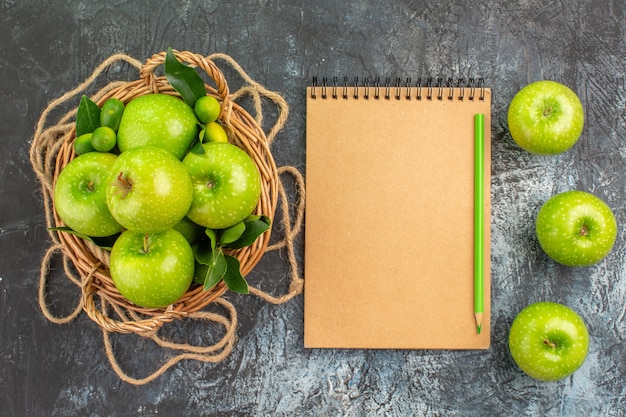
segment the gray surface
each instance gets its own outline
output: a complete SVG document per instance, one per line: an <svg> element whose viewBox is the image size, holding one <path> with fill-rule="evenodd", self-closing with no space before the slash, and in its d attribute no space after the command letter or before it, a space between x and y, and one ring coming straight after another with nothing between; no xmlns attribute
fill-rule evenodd
<svg viewBox="0 0 626 417"><path fill-rule="evenodd" d="M625 210L626 168L625 4L623 0L521 1L364 1L360 2L248 1L89 2L0 0L0 88L3 149L0 166L0 416L216 415L389 416L624 416L626 407L626 277ZM279 165L294 165L305 173L305 85L311 76L483 76L493 91L492 348L487 352L380 351L307 350L303 348L303 297L281 306L271 306L253 297L229 296L239 311L238 343L230 358L218 365L182 362L150 385L136 387L120 381L105 358L100 331L84 314L68 326L47 323L36 304L39 261L47 244L40 196L28 160L28 150L36 119L48 102L85 79L97 64L116 51L142 59L169 46L205 54L223 52L232 55L256 80L283 95L291 107L290 117L273 150ZM510 358L506 344L509 326L516 313L529 303L541 300L561 301L579 311L588 324L591 336L589 359L573 377L557 383L539 383L523 375ZM552 194L573 188L594 192L613 207L621 229L611 256L597 266L578 269L554 265L542 252L533 234L534 217L540 204ZM571 151L556 157L532 157L515 146L506 130L506 107L518 88L537 79L552 79L569 85L580 94L588 120L581 140ZM138 377L147 374L163 357L161 351L139 338L122 336L113 338L124 366ZM282 262L266 261L254 272L254 278L270 289L282 290L271 282L285 278ZM192 326L181 329L195 341L204 337L207 329ZM71 309L76 292L67 286L69 301L56 303L59 313ZM302 240L298 240L298 253L302 257Z"/></svg>

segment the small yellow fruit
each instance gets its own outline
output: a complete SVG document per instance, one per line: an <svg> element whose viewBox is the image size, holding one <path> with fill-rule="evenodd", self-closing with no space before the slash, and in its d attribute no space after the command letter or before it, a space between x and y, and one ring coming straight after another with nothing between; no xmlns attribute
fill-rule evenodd
<svg viewBox="0 0 626 417"><path fill-rule="evenodd" d="M215 122L210 122L205 125L203 142L228 142L228 135L224 129L219 123Z"/></svg>

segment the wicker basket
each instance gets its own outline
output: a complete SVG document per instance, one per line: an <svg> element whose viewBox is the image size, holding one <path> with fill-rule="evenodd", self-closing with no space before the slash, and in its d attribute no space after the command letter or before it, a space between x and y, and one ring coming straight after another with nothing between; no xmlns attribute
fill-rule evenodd
<svg viewBox="0 0 626 417"><path fill-rule="evenodd" d="M108 267L109 252L70 233L57 232L60 249L73 264L79 274L82 291L81 306L88 316L106 331L125 333L137 333L154 331L164 324L198 311L220 297L227 289L223 282L206 292L201 286L193 285L179 301L165 309L148 309L139 307L131 303L118 292L110 277ZM276 166L269 148L268 138L257 121L242 107L234 102L224 75L214 62L206 57L191 52L174 52L178 59L203 71L214 81L215 86L206 85L207 94L214 96L222 103L221 121L228 133L230 142L245 150L255 161L261 174L262 182L261 198L255 212L273 219L277 204L277 192L278 175ZM166 53L162 52L151 57L140 67L140 80L114 83L93 95L94 101L101 106L107 98L115 97L126 103L132 99L146 94L157 93L179 96L163 76L158 76L154 71L165 62ZM52 178L43 178L43 182L50 181L50 187L43 187L50 206L52 206L52 190L58 174L75 156L73 145L76 136L74 124L69 122L58 126L56 144L48 144L45 158L55 157L54 168L49 174ZM270 239L270 230L259 237L252 246L228 252L238 258L241 264L241 272L244 277L254 268L264 254ZM63 226L57 214L53 211L53 224ZM59 149L55 155L55 146ZM116 314L110 314L111 308Z"/></svg>

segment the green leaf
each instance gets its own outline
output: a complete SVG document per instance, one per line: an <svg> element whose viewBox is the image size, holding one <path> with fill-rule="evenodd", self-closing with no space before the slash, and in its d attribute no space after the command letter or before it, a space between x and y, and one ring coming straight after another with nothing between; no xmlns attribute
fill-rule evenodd
<svg viewBox="0 0 626 417"><path fill-rule="evenodd" d="M257 219L252 217L244 221L245 229L239 238L230 243L221 242L224 246L235 249L239 249L250 245L262 234L270 228L271 220L265 216L261 216Z"/></svg>
<svg viewBox="0 0 626 417"><path fill-rule="evenodd" d="M208 266L208 268L204 283L204 290L210 289L225 277L229 266L224 254L221 250L213 251L213 255L210 263Z"/></svg>
<svg viewBox="0 0 626 417"><path fill-rule="evenodd" d="M113 235L105 237L93 237L91 238L94 243L99 247L106 250L111 251L113 245L117 239L120 235L120 233L118 233Z"/></svg>
<svg viewBox="0 0 626 417"><path fill-rule="evenodd" d="M211 262L213 250L209 241L204 240L199 242L193 246L194 255L197 262L203 265L209 265Z"/></svg>
<svg viewBox="0 0 626 417"><path fill-rule="evenodd" d="M195 257L197 262L194 280L197 283L202 283L205 290L208 290L218 283L225 275L227 268L227 263L221 248L213 249L211 247L211 243L207 241L201 241L193 247Z"/></svg>
<svg viewBox="0 0 626 417"><path fill-rule="evenodd" d="M202 280L200 282L203 286L203 290L209 290L220 282L221 278L215 276L211 274L211 270L208 266L204 265L199 265L200 269L199 273L203 275L198 279Z"/></svg>
<svg viewBox="0 0 626 417"><path fill-rule="evenodd" d="M241 237L246 229L246 225L244 221L242 221L229 228L222 231L219 238L220 244L225 245L234 242Z"/></svg>
<svg viewBox="0 0 626 417"><path fill-rule="evenodd" d="M99 247L106 250L111 250L111 246L107 244L111 242L104 243L109 239L102 241L96 242L93 238L85 234L76 231L66 226L59 227L52 227L47 230L54 231L58 231L67 233L72 234L78 237L90 242ZM114 237L111 238L114 239Z"/></svg>
<svg viewBox="0 0 626 417"><path fill-rule="evenodd" d="M92 133L96 128L100 127L100 114L101 110L98 105L87 96L83 95L77 110L76 123L76 135L79 137L87 133Z"/></svg>
<svg viewBox="0 0 626 417"><path fill-rule="evenodd" d="M90 242L95 243L91 237L82 233L74 231L74 230L66 226L63 226L59 227L52 227L48 228L48 230L53 231L59 231L64 232L75 235L81 238Z"/></svg>
<svg viewBox="0 0 626 417"><path fill-rule="evenodd" d="M172 48L168 46L164 68L165 75L167 80L170 84L181 96L186 103L192 108L194 108L196 100L206 95L205 83L195 69L184 64L179 61L174 54Z"/></svg>
<svg viewBox="0 0 626 417"><path fill-rule="evenodd" d="M202 143L201 139L197 138L192 143L189 148L189 152L196 154L201 155L205 153Z"/></svg>
<svg viewBox="0 0 626 417"><path fill-rule="evenodd" d="M223 279L229 289L235 292L243 294L248 294L249 290L247 282L241 274L240 269L240 264L238 259L229 255L225 255L225 259L227 264L227 269Z"/></svg>
<svg viewBox="0 0 626 417"><path fill-rule="evenodd" d="M206 229L205 230L205 234L209 237L211 244L211 248L213 251L216 250L217 245L218 241L217 234L215 230L208 228Z"/></svg>
<svg viewBox="0 0 626 417"><path fill-rule="evenodd" d="M199 284L203 285L205 283L208 270L208 266L203 264L198 263L200 262L195 262L193 283L195 284Z"/></svg>

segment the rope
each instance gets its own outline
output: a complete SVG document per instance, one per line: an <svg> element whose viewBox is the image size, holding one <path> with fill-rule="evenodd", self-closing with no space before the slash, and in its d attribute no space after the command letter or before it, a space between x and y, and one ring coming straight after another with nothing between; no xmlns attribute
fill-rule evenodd
<svg viewBox="0 0 626 417"><path fill-rule="evenodd" d="M298 274L298 265L294 248L294 240L300 232L304 214L304 204L305 188L304 179L299 171L292 167L281 167L278 174L287 173L294 177L296 183L297 193L299 199L296 203L296 217L293 225L292 225L287 194L281 181L279 181L279 193L281 201L282 217L282 222L285 235L283 240L268 247L266 251L272 251L286 248L291 274L290 284L288 293L278 297L273 296L252 286L249 287L249 291L266 301L275 304L281 304L286 302L303 292L304 281Z"/></svg>
<svg viewBox="0 0 626 417"><path fill-rule="evenodd" d="M112 368L121 379L131 384L138 385L146 384L156 379L176 364L184 360L194 360L207 363L215 363L223 361L232 351L235 341L235 332L237 324L236 311L233 304L222 298L217 298L214 303L222 305L227 311L230 317L208 312L196 312L188 317L221 324L225 329L226 333L221 340L210 346L195 346L184 343L176 343L164 340L154 332L139 335L150 338L158 345L164 348L182 352L168 359L158 368L145 377L136 379L123 370L116 357L111 338L111 332L102 329L105 352Z"/></svg>

